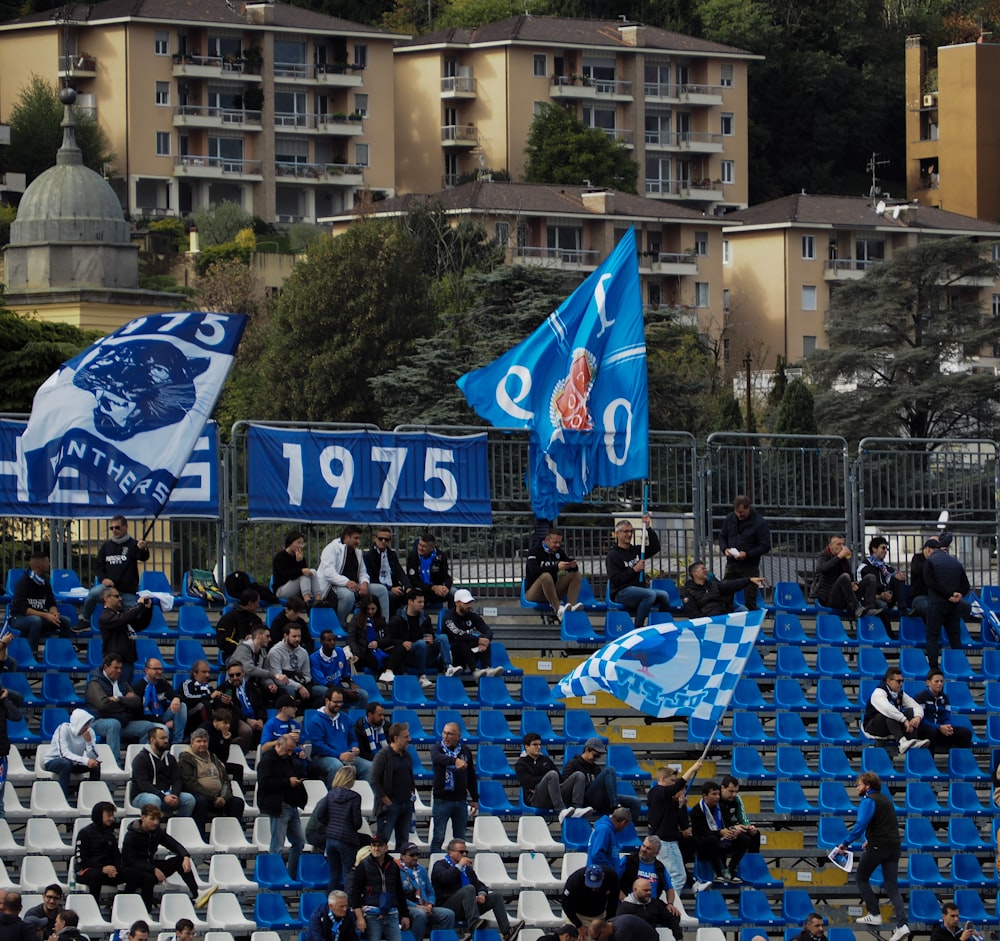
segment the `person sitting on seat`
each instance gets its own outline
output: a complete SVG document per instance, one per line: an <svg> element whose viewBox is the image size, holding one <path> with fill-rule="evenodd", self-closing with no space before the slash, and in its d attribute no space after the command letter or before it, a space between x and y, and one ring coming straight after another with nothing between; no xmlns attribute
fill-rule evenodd
<svg viewBox="0 0 1000 941"><path fill-rule="evenodd" d="M562 550L563 534L560 530L550 527L543 539L536 539L530 548L526 563L524 580L526 600L535 603L547 602L560 620L567 610L582 610L584 605L578 601L582 578L578 563Z"/></svg>
<svg viewBox="0 0 1000 941"><path fill-rule="evenodd" d="M709 571L704 562L695 560L688 568L689 578L685 584L681 593L686 615L690 617L699 617L721 615L729 613L734 609L733 596L751 583L760 588L764 588L765 580L761 577L741 577L723 581L716 579Z"/></svg>
<svg viewBox="0 0 1000 941"><path fill-rule="evenodd" d="M643 519L647 540L644 551L633 543L634 528L629 520L621 520L616 524L614 532L615 544L606 557L606 569L609 580L611 600L633 614L635 629L643 627L651 610L666 612L671 608L668 592L650 587L646 560L660 552L660 544L655 532L651 527L651 519L647 514Z"/></svg>

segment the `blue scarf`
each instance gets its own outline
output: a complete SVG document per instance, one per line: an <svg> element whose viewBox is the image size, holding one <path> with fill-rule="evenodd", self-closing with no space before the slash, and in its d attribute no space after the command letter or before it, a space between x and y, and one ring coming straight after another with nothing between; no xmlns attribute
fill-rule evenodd
<svg viewBox="0 0 1000 941"><path fill-rule="evenodd" d="M237 698L241 707L242 716L245 718L252 718L254 715L254 709L252 704L246 691L246 681L236 688Z"/></svg>
<svg viewBox="0 0 1000 941"><path fill-rule="evenodd" d="M44 577L34 572L35 571L28 570L27 574L30 579L40 586L44 586L46 583Z"/></svg>
<svg viewBox="0 0 1000 941"><path fill-rule="evenodd" d="M437 552L435 548L428 557L419 557L421 581L427 584L431 584L431 567L436 558Z"/></svg>
<svg viewBox="0 0 1000 941"><path fill-rule="evenodd" d="M454 766L450 766L445 769L445 783L444 781L445 790L454 791L455 787L455 770ZM461 741L452 751L442 740L441 745L443 751L449 758L456 759L461 758Z"/></svg>
<svg viewBox="0 0 1000 941"><path fill-rule="evenodd" d="M155 717L161 717L164 712L163 707L159 700L155 684L151 682L147 682L144 697L144 710L145 714Z"/></svg>
<svg viewBox="0 0 1000 941"><path fill-rule="evenodd" d="M446 854L444 858L447 863L459 871L462 886L471 884L471 880L467 873L467 867L461 867L452 860L450 856Z"/></svg>

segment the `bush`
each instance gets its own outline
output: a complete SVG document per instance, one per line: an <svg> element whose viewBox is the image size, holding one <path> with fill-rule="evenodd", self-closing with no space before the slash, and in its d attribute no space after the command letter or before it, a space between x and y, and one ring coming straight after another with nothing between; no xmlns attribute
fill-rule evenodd
<svg viewBox="0 0 1000 941"><path fill-rule="evenodd" d="M207 209L198 210L193 216L193 222L199 231L202 248L220 246L233 241L241 230L253 226L253 217L242 206L234 202L225 201L218 204L213 204Z"/></svg>
<svg viewBox="0 0 1000 941"><path fill-rule="evenodd" d="M234 241L224 244L210 246L202 250L197 263L197 270L200 275L204 275L210 267L220 261L233 259L248 265L250 261L251 249L242 247Z"/></svg>
<svg viewBox="0 0 1000 941"><path fill-rule="evenodd" d="M297 254L307 252L312 244L324 236L325 232L320 226L308 223L296 223L291 225L288 231L289 244L292 251Z"/></svg>

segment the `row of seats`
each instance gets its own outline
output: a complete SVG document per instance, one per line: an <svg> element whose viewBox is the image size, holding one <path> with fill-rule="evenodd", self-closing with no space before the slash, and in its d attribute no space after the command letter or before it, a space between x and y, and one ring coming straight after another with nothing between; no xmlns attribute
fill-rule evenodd
<svg viewBox="0 0 1000 941"><path fill-rule="evenodd" d="M977 790L974 784L964 781L951 781L943 793L944 803L929 782L911 781L906 784L903 802L897 806L897 812L904 814L927 814L934 817L941 817L957 815L990 817L1000 812L990 801L991 786L986 785ZM816 804L809 801L801 785L796 781L776 781L773 808L776 814L813 817L825 814L852 814L857 810L843 782L820 781Z"/></svg>
<svg viewBox="0 0 1000 941"><path fill-rule="evenodd" d="M175 606L191 605L205 607L206 601L187 592L190 572L185 572L182 577L182 591L176 594L162 570L144 569L140 574L139 589L172 596ZM89 592L74 569L56 568L51 570L49 577L56 601L74 604L82 604ZM5 593L0 596L0 604L9 603L12 598L17 583L28 570L20 568L12 568L7 571L5 586Z"/></svg>
<svg viewBox="0 0 1000 941"><path fill-rule="evenodd" d="M768 634L763 627L758 639L758 644L806 646L828 645L849 648L872 646L887 648L896 648L910 646L918 647L924 645L926 640L926 624L922 618L904 615L899 620L899 630L896 637L890 637L881 618L869 615L862 616L857 623L856 636L850 636L842 619L836 615L826 614L818 615L815 622L815 631L812 635L797 614L779 611L774 618L773 634ZM974 640L965 621L960 620L961 648L980 650L984 643ZM942 640L946 637L943 627L941 631Z"/></svg>

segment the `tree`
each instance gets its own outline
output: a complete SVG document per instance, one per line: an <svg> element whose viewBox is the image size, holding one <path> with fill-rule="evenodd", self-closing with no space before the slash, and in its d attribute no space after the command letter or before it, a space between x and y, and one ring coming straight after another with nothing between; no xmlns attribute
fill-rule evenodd
<svg viewBox="0 0 1000 941"><path fill-rule="evenodd" d="M228 200L197 210L193 215L193 222L198 231L202 247L211 247L233 242L240 231L253 226L253 216L239 204Z"/></svg>
<svg viewBox="0 0 1000 941"><path fill-rule="evenodd" d="M803 435L818 435L818 428L814 412L814 397L808 385L802 379L793 379L787 385L778 407L772 431L776 435L786 434ZM776 448L782 445L776 441L772 441Z"/></svg>
<svg viewBox="0 0 1000 941"><path fill-rule="evenodd" d="M842 285L832 296L826 324L830 349L816 351L806 360L815 387L822 390L817 402L817 420L822 428L854 440L867 436L933 438L974 435L994 426L1000 389L994 375L973 372L971 358L980 355L996 338L996 322L980 303L976 281L996 279L999 267L990 258L990 245L957 238L922 242L871 268L862 279Z"/></svg>
<svg viewBox="0 0 1000 941"><path fill-rule="evenodd" d="M44 79L33 73L10 112L11 141L6 154L5 165L8 170L25 173L28 184L47 169L55 165L57 152L63 141L62 121L63 109L56 88ZM107 138L92 116L74 107L73 112L76 122L76 139L82 154L84 164L97 172L103 172L105 165L114 161Z"/></svg>
<svg viewBox="0 0 1000 941"><path fill-rule="evenodd" d="M601 129L587 128L568 111L555 105L544 103L530 125L525 151L527 155L524 180L531 183L582 185L586 180L596 187L608 187L630 193L636 193L638 166L622 142L610 140Z"/></svg>

